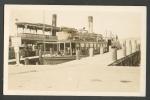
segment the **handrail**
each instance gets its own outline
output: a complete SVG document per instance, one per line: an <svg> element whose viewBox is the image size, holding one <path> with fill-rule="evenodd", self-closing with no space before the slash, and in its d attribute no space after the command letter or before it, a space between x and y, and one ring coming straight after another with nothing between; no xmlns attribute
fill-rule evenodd
<svg viewBox="0 0 150 100"><path fill-rule="evenodd" d="M107 66L113 66L119 64L127 59L131 58L132 57L137 54L140 54L140 51L137 51L133 53L129 55L128 55L125 57L121 58L110 64Z"/></svg>

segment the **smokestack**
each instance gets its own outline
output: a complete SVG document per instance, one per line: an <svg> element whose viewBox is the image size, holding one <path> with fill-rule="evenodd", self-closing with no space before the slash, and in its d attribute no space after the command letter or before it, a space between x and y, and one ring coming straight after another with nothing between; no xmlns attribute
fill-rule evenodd
<svg viewBox="0 0 150 100"><path fill-rule="evenodd" d="M55 27L57 26L57 16L58 15L54 14L52 16L52 26ZM52 30L52 36L56 36L56 32L55 28L53 29Z"/></svg>
<svg viewBox="0 0 150 100"><path fill-rule="evenodd" d="M89 24L88 31L89 33L93 33L93 16L88 16L88 26Z"/></svg>

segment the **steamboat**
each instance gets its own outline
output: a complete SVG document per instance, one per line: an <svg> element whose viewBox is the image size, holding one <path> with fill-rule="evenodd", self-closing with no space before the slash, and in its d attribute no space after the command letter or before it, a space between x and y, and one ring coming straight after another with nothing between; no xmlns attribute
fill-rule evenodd
<svg viewBox="0 0 150 100"><path fill-rule="evenodd" d="M8 63L11 64L15 64L20 63L18 64L33 65L37 65L54 64L58 64L77 59L81 59L84 57L92 56L98 54L102 54L108 52L115 42L116 44L117 42L117 49L120 49L121 47L119 43L118 38L117 36L105 37L101 34L94 33L93 30L93 16L88 16L88 31L84 28L83 28L79 30L74 28L66 27L58 27L57 24L57 15L53 13L52 18L52 25L50 25L42 23L38 23L18 22L18 20L15 24L17 29L17 35L9 37L9 59ZM20 45L18 47L18 52L16 52L14 44L14 38L19 38Z"/></svg>

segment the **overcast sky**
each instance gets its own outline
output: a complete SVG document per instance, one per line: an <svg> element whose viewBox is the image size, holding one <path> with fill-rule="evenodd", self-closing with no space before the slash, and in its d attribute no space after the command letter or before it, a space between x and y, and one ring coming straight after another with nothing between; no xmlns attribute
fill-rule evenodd
<svg viewBox="0 0 150 100"><path fill-rule="evenodd" d="M85 27L87 30L88 28L88 16L93 16L93 30L94 32L99 34L103 34L107 31L108 32L112 31L113 33L117 34L119 38L139 38L143 31L143 25L145 28L146 24L144 26L145 16L145 7L117 7L97 6L93 6L95 7L89 6L41 6L8 6L5 9L7 13L9 11L9 23L10 34L14 34L15 30L15 28L14 23L16 18L21 22L25 22L42 23L51 24L52 22L52 14L57 14L57 26L65 26L69 27L78 28L77 29Z"/></svg>

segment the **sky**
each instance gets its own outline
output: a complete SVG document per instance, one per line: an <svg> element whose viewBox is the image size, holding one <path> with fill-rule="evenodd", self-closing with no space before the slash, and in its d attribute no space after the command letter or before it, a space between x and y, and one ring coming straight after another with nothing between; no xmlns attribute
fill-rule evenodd
<svg viewBox="0 0 150 100"><path fill-rule="evenodd" d="M146 28L146 24L144 25L146 16L145 11L146 13L145 7L133 7L129 6L123 7L119 6L114 7L110 6L35 6L31 5L33 6L6 6L5 8L5 12L9 12L9 25L10 33L12 36L15 32L15 25L14 25L16 17L18 20L18 22L22 22L41 23L50 24L51 26L52 20L52 14L57 14L57 26L63 26L70 27L78 29L80 29L84 27L88 30L88 16L93 16L93 31L98 34L103 34L104 37L106 32L109 33L111 32L118 35L119 38L140 38L141 35L143 31L143 27Z"/></svg>

